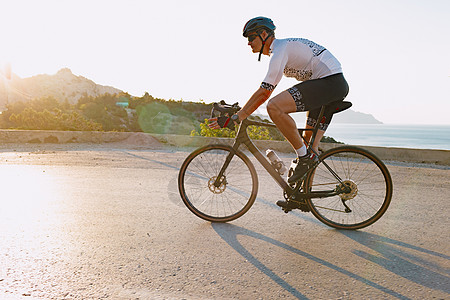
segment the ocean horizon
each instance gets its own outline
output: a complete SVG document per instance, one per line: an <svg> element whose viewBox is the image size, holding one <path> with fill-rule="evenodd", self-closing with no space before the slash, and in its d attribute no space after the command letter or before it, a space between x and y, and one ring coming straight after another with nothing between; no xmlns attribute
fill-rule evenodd
<svg viewBox="0 0 450 300"><path fill-rule="evenodd" d="M421 149L429 149L450 150L450 125L417 125L383 124L345 124L332 122L324 135L334 138L337 141L352 145L391 147Z"/></svg>

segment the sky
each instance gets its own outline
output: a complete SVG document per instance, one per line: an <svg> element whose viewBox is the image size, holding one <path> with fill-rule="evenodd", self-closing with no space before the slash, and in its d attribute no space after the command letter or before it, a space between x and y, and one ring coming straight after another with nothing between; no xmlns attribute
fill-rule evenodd
<svg viewBox="0 0 450 300"><path fill-rule="evenodd" d="M146 92L155 97L175 100L212 102L222 100L243 105L258 88L265 76L270 58L265 55L259 63L242 36L242 29L248 19L258 16L268 16L275 22L277 38L300 37L309 39L327 48L341 63L351 90L346 100L353 102L353 110L371 114L386 124L450 124L449 114L443 111L450 111L450 0L379 0L265 1L161 0L157 1L149 0L39 0L0 0L0 65L11 64L12 72L23 78L41 74L54 74L62 68L70 68L74 74L83 76L103 85L116 87L135 96L141 96ZM274 92L274 96L295 84L295 79L284 77ZM267 113L263 105L257 113Z"/></svg>

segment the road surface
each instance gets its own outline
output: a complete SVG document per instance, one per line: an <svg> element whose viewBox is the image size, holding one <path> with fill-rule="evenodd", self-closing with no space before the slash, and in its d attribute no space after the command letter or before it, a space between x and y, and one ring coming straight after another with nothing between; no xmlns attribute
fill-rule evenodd
<svg viewBox="0 0 450 300"><path fill-rule="evenodd" d="M0 151L1 204L0 213L0 299L275 299L450 299L450 272L449 169L388 164L394 183L394 198L386 214L374 225L359 231L338 231L321 224L310 213L292 212L286 215L274 203L282 197L278 185L263 172L259 172L260 190L256 203L245 216L228 224L211 224L196 217L180 202L176 182L179 168L190 149L161 148L154 150L125 146L113 148L91 145L3 145Z"/></svg>

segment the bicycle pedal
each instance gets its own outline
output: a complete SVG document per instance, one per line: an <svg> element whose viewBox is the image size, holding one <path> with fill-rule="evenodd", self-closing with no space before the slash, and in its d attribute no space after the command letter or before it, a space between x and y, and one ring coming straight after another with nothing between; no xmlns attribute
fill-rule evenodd
<svg viewBox="0 0 450 300"><path fill-rule="evenodd" d="M277 203L276 204L281 207L284 212L287 213L290 211L292 211L294 209L299 209L304 212L309 212L310 210L309 206L305 203L300 202L296 202L290 201L291 202L285 201L277 201Z"/></svg>
<svg viewBox="0 0 450 300"><path fill-rule="evenodd" d="M294 203L280 200L281 201L277 201L276 204L281 207L284 212L287 213L293 209L297 208L296 207L296 205Z"/></svg>

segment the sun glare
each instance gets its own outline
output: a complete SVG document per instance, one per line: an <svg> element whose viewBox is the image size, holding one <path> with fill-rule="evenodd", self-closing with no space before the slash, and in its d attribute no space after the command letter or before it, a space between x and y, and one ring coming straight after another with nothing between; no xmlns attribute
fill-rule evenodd
<svg viewBox="0 0 450 300"><path fill-rule="evenodd" d="M0 201L0 223L2 228L0 232L3 231L31 229L54 222L55 215L51 213L55 211L56 204L56 200L58 196L51 175L46 174L42 167L34 166L2 165L0 168L0 176L2 191Z"/></svg>

